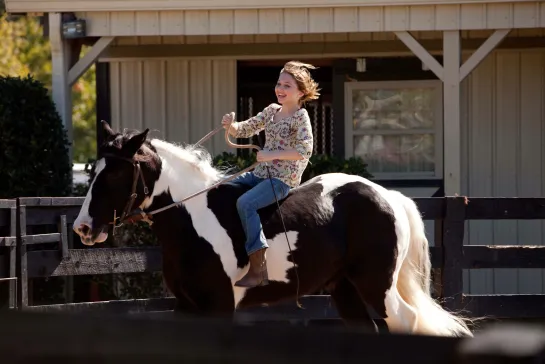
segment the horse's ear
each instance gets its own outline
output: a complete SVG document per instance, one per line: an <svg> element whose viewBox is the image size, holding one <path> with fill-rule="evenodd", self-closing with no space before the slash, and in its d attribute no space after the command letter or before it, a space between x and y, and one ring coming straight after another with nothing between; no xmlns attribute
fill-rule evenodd
<svg viewBox="0 0 545 364"><path fill-rule="evenodd" d="M101 121L103 128L103 135L105 140L115 135L115 133L111 128L109 124L104 120L101 120Z"/></svg>
<svg viewBox="0 0 545 364"><path fill-rule="evenodd" d="M148 131L149 133L149 128L146 128L143 132L136 135L129 139L123 147L123 152L132 157L140 148L145 141L147 137Z"/></svg>

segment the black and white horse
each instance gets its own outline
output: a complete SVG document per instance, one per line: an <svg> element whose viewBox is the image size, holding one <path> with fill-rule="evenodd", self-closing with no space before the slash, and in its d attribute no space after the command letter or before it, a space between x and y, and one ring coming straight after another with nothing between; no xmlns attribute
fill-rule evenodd
<svg viewBox="0 0 545 364"><path fill-rule="evenodd" d="M423 222L414 202L397 191L388 190L362 177L338 173L332 173L315 177L291 191L287 198L280 202L285 231L276 205L261 209L260 214L268 244L269 285L247 289L233 286L247 271L249 262L244 246L244 233L236 209L236 200L247 188L227 183L154 215L152 229L162 246L164 279L169 289L176 297L176 310L193 314L232 315L235 309L295 299L298 282L300 295L310 294L328 286L340 316L349 324L373 324L365 304L370 305L386 322L390 331L445 336L473 336L463 318L446 311L430 297L430 258ZM73 226L86 246L104 242L115 211L117 216L125 209L132 193L135 206L147 211L161 208L206 188L229 176L224 172L213 167L209 153L201 147L175 145L158 139L147 140L148 131L115 133L105 123L105 135L95 167L95 174L81 210Z"/></svg>

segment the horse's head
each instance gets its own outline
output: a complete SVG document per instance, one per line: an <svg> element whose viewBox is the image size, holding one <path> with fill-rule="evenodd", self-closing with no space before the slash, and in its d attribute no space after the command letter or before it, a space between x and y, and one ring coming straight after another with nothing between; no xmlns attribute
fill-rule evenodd
<svg viewBox="0 0 545 364"><path fill-rule="evenodd" d="M94 167L91 184L79 214L74 223L74 230L80 237L83 244L88 245L104 242L108 235L108 228L110 224L119 224L119 221L114 221L114 215L119 219L124 214L140 206L145 199L150 196L159 173L160 161L150 145L146 140L149 129L139 133L115 133L107 123L103 120L104 142L99 150L99 157Z"/></svg>

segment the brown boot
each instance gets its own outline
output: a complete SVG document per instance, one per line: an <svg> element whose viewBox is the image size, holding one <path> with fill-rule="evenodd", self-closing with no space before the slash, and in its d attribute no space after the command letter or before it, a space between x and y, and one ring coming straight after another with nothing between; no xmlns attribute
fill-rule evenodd
<svg viewBox="0 0 545 364"><path fill-rule="evenodd" d="M268 275L265 254L266 249L262 249L255 252L249 256L250 262L250 266L248 271L246 275L241 279L235 283L235 286L241 287L245 287L249 288L259 286L264 286L268 284Z"/></svg>

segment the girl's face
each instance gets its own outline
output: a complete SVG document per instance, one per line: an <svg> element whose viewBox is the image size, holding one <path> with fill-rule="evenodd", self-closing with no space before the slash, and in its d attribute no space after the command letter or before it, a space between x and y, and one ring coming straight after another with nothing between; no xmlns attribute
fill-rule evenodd
<svg viewBox="0 0 545 364"><path fill-rule="evenodd" d="M293 105L298 104L299 100L304 94L298 89L297 84L294 78L290 74L282 72L279 77L275 89L275 93L277 97L279 104L284 105Z"/></svg>

